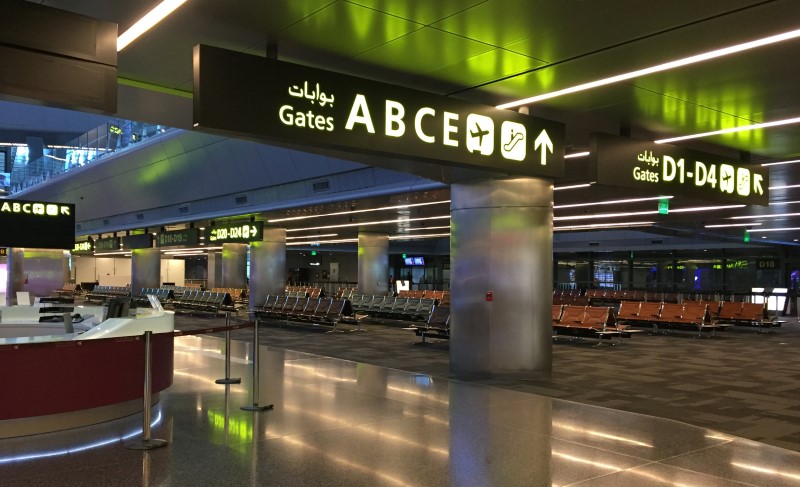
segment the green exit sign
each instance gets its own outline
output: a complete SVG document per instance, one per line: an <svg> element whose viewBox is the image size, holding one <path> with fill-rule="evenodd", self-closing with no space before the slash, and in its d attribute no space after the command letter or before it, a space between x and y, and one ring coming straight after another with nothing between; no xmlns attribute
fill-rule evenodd
<svg viewBox="0 0 800 487"><path fill-rule="evenodd" d="M659 200L658 206L658 210L659 214L663 214L664 215L668 214L669 208L669 199L664 198Z"/></svg>
<svg viewBox="0 0 800 487"><path fill-rule="evenodd" d="M743 240L745 243L749 243L750 241L750 236L749 231L745 230L744 232L744 236Z"/></svg>
<svg viewBox="0 0 800 487"><path fill-rule="evenodd" d="M315 251L311 251L311 256L316 256L317 254L317 252Z"/></svg>

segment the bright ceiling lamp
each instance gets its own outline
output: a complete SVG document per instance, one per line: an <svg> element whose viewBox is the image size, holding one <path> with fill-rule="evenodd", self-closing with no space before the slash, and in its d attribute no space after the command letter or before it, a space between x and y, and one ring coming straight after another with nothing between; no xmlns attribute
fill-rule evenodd
<svg viewBox="0 0 800 487"><path fill-rule="evenodd" d="M269 219L268 222L271 223L298 220L331 216L348 215L356 213L360 213L389 210L404 209L414 207L450 203L450 200L443 200L441 201L429 202L391 206L358 210L352 210L322 214L312 215L308 215L275 219Z"/></svg>
<svg viewBox="0 0 800 487"><path fill-rule="evenodd" d="M797 204L800 203L800 201L795 200L793 201L781 201L771 202L770 201L769 206L780 205Z"/></svg>
<svg viewBox="0 0 800 487"><path fill-rule="evenodd" d="M579 158L588 156L591 154L588 150L583 152L578 152L564 155L563 159Z"/></svg>
<svg viewBox="0 0 800 487"><path fill-rule="evenodd" d="M150 11L117 38L117 52L121 51L131 43L185 3L188 0L164 0Z"/></svg>
<svg viewBox="0 0 800 487"><path fill-rule="evenodd" d="M628 228L631 227L651 226L655 222L649 221L635 221L633 222L612 223L592 224L563 226L555 226L552 231L568 231L594 229L606 229L624 227Z"/></svg>
<svg viewBox="0 0 800 487"><path fill-rule="evenodd" d="M538 102L544 100L611 84L647 75L672 69L713 59L764 46L793 39L800 37L800 29L791 31L748 42L711 51L626 73L558 90L499 105L495 108L506 109Z"/></svg>
<svg viewBox="0 0 800 487"><path fill-rule="evenodd" d="M656 140L654 142L658 144L670 143L680 141L693 139L716 135L740 132L791 124L800 123L800 116L788 119L754 124L707 132L669 138Z"/></svg>
<svg viewBox="0 0 800 487"><path fill-rule="evenodd" d="M780 161L776 162L762 163L761 165L762 167L778 165L800 163L800 159L796 159L794 160Z"/></svg>
<svg viewBox="0 0 800 487"><path fill-rule="evenodd" d="M788 227L784 228L769 228L757 229L749 230L750 233L777 232L784 231L796 231L800 230L800 227Z"/></svg>
<svg viewBox="0 0 800 487"><path fill-rule="evenodd" d="M674 198L674 196L656 196L652 197L647 197L615 200L611 200L594 202L582 203L559 205L555 205L553 209L559 209L579 207L601 205L620 204L640 202Z"/></svg>
<svg viewBox="0 0 800 487"><path fill-rule="evenodd" d="M743 227L758 226L763 224L756 222L752 222L750 223L740 223L730 224L732 223L724 224L713 224L703 226L706 228L718 228L739 227Z"/></svg>

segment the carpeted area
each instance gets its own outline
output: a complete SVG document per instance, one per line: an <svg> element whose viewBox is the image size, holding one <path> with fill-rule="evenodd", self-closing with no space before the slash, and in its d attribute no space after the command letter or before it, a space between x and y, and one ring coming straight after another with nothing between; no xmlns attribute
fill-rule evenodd
<svg viewBox="0 0 800 487"><path fill-rule="evenodd" d="M589 404L673 419L800 452L800 325L793 319L770 334L756 333L752 328L736 327L710 338L693 338L691 334L652 335L639 333L621 345L594 347L588 342L558 342L553 345L553 379L546 381L495 378L469 379L474 382ZM260 343L273 347L316 354L450 378L448 347L446 342L418 344L419 339L410 331L383 323L366 323L364 332L327 333L328 327L280 326L275 323L260 326ZM223 323L225 318L183 314L176 316L176 327L180 329L200 328ZM252 341L252 328L232 332L232 339ZM246 315L235 319L247 320Z"/></svg>

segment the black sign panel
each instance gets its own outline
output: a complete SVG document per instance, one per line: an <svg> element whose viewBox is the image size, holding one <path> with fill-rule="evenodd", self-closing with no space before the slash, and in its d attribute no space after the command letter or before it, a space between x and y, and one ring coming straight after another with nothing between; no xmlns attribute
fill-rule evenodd
<svg viewBox="0 0 800 487"><path fill-rule="evenodd" d="M75 206L71 204L6 199L0 201L0 246L9 247L49 248L58 249L72 249L75 242L75 218L74 214Z"/></svg>
<svg viewBox="0 0 800 487"><path fill-rule="evenodd" d="M109 237L107 238L100 238L94 241L94 247L95 251L116 251L120 249L120 237Z"/></svg>
<svg viewBox="0 0 800 487"><path fill-rule="evenodd" d="M144 248L151 248L152 246L153 238L151 234L147 233L145 234L122 236L122 247L127 250L133 249Z"/></svg>
<svg viewBox="0 0 800 487"><path fill-rule="evenodd" d="M219 225L205 228L205 239L208 244L231 243L245 243L253 241L259 241L263 239L263 221L240 224Z"/></svg>
<svg viewBox="0 0 800 487"><path fill-rule="evenodd" d="M195 46L194 124L196 128L242 134L311 146L407 158L428 162L532 176L563 177L564 128L562 124L484 105L303 66L206 46Z"/></svg>
<svg viewBox="0 0 800 487"><path fill-rule="evenodd" d="M199 230L196 228L188 228L190 229L162 232L156 235L157 247L180 246L195 246L199 244Z"/></svg>
<svg viewBox="0 0 800 487"><path fill-rule="evenodd" d="M630 139L606 134L594 134L591 143L591 152L597 172L596 181L601 184L634 188L650 191L655 195L666 194L684 194L715 201L760 205L769 205L768 186L769 182L768 171L760 166L742 164L720 156L671 145Z"/></svg>
<svg viewBox="0 0 800 487"><path fill-rule="evenodd" d="M84 255L88 255L93 254L94 248L94 242L90 239L85 241L75 242L74 246L72 250L72 254Z"/></svg>

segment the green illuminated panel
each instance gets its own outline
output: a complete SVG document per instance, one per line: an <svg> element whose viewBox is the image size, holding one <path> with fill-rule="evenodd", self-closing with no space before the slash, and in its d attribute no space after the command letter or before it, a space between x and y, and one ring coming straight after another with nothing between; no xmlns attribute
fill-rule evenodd
<svg viewBox="0 0 800 487"><path fill-rule="evenodd" d="M263 222L249 222L251 223L237 224L219 225L212 227L206 227L205 232L206 241L208 244L231 243L239 242L244 243L254 241L259 241L263 239Z"/></svg>

